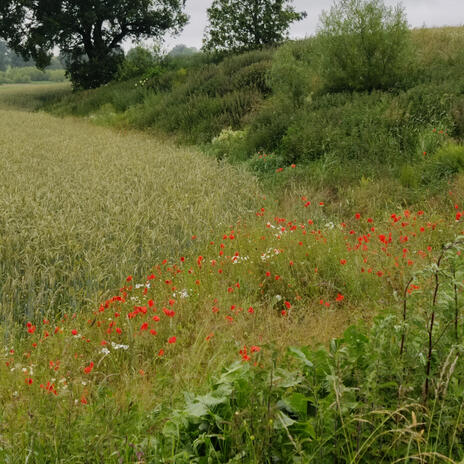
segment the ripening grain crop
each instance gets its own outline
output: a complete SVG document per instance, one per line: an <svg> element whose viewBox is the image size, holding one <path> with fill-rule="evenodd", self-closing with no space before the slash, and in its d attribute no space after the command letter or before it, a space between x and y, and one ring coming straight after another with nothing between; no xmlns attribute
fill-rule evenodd
<svg viewBox="0 0 464 464"><path fill-rule="evenodd" d="M254 179L243 171L206 158L193 149L179 148L166 140L162 141L141 133L125 133L94 126L82 121L54 118L45 114L20 111L7 106L21 101L24 91L30 101L43 94L43 87L8 86L0 89L0 98L4 103L0 112L0 312L2 319L23 319L65 311L79 312L86 303L97 303L102 293L118 286L125 275L142 273L160 258L179 254L196 245L192 236L204 241L216 230L221 229L257 207L258 190Z"/></svg>

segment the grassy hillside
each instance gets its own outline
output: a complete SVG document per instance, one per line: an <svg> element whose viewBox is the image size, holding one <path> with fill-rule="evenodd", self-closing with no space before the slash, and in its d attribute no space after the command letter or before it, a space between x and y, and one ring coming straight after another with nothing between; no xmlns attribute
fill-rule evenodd
<svg viewBox="0 0 464 464"><path fill-rule="evenodd" d="M426 174L414 180L408 178L407 171L413 168L425 169L423 152L431 158L441 145L453 140L459 142L464 136L463 114L464 102L464 28L444 28L412 31L410 61L396 87L386 91L329 93L321 71L321 57L325 53L318 38L292 42L274 50L257 51L225 58L217 63L202 60L167 62L134 81L119 82L98 90L73 95L49 109L54 113L87 116L100 123L126 127L160 130L176 135L180 140L203 145L206 151L216 157L234 162L244 161L259 175L294 163L306 167L305 175L311 179L313 171L324 169L323 181L336 185L346 180L346 169L341 173L337 171L342 162L353 171L352 177L403 177L403 184L414 183L418 186L429 181ZM274 155L273 162L261 163L258 152Z"/></svg>

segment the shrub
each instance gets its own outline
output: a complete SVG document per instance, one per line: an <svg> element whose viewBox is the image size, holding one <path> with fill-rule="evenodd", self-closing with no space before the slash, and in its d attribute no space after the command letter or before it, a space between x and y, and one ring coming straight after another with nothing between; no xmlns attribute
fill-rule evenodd
<svg viewBox="0 0 464 464"><path fill-rule="evenodd" d="M323 55L322 64L322 71L328 89L336 91L386 89L398 86L403 78L408 61L411 57L409 43L409 31L404 9L399 6L395 8L387 7L382 0L338 0L328 13L324 12L321 16L321 24L318 36Z"/></svg>
<svg viewBox="0 0 464 464"><path fill-rule="evenodd" d="M120 80L128 80L142 75L145 73L156 63L157 59L153 53L145 48L139 46L130 50L127 54L119 69L117 78Z"/></svg>
<svg viewBox="0 0 464 464"><path fill-rule="evenodd" d="M66 79L64 70L58 69L54 69L56 70L47 70L46 72L49 77L50 81L55 82L64 82Z"/></svg>
<svg viewBox="0 0 464 464"><path fill-rule="evenodd" d="M265 101L256 113L252 115L247 137L247 153L251 156L258 151L262 150L273 151L279 147L282 138L292 120L293 109L286 99L273 96Z"/></svg>
<svg viewBox="0 0 464 464"><path fill-rule="evenodd" d="M444 28L422 29L417 29L413 30L411 36L416 58L417 66L416 78L425 83L431 82L440 83L456 76L460 78L464 73L464 35L461 28L449 27Z"/></svg>
<svg viewBox="0 0 464 464"><path fill-rule="evenodd" d="M306 40L302 41L289 42L278 49L274 56L271 68L268 75L268 81L274 93L286 99L295 107L301 106L311 91L317 90L318 72L318 62L316 54L314 50L314 40Z"/></svg>
<svg viewBox="0 0 464 464"><path fill-rule="evenodd" d="M219 160L226 159L229 161L243 161L246 153L244 149L244 144L246 132L241 130L235 131L230 128L226 129L223 129L219 135L213 139L209 147L207 148L207 152Z"/></svg>
<svg viewBox="0 0 464 464"><path fill-rule="evenodd" d="M464 171L464 146L450 143L441 148L435 155L428 160L424 168L423 176L422 180L426 185L440 180L445 180L460 172Z"/></svg>
<svg viewBox="0 0 464 464"><path fill-rule="evenodd" d="M353 159L366 162L371 161L383 161L394 158L400 151L400 140L393 136L389 128L384 121L384 115L389 103L388 98L380 93L355 95L347 94L334 95L321 98L305 107L295 114L293 121L283 137L279 150L285 158L288 163L302 161L316 160L329 153L333 153L339 160Z"/></svg>
<svg viewBox="0 0 464 464"><path fill-rule="evenodd" d="M270 68L271 62L266 60L263 60L258 62L253 63L248 66L238 70L232 78L232 84L235 88L240 89L244 87L254 88L260 92L264 96L270 94L271 90L266 79L266 75Z"/></svg>

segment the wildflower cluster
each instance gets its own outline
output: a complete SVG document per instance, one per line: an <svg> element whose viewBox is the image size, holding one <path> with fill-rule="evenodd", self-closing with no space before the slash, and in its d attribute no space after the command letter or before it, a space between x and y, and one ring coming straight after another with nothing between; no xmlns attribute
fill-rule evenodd
<svg viewBox="0 0 464 464"><path fill-rule="evenodd" d="M139 284L133 276L128 276L124 286L113 296L105 300L90 314L64 315L57 321L28 322L25 327L27 339L21 346L5 350L3 364L14 391L27 395L26 389L39 389L58 398L70 396L79 404L89 404L95 387L111 372L117 371L121 365L141 376L155 376L161 365L178 356L201 337L206 350L213 350L218 337L236 344L239 359L247 363L261 350L260 345L273 341L271 336L264 337L259 329L269 318L282 321L284 330L312 311L351 309L367 297L375 309L403 292L404 286L418 271L434 260L442 240L461 231L459 205L453 205L449 221L433 221L424 210L393 212L387 220L365 217L361 212L338 224L321 219L312 219L326 203L312 201L303 195L300 199L302 213L308 217L302 222L270 214L262 207L256 214L257 222L251 226L241 223L229 228L218 240L210 241L200 256L180 257L175 263L164 260L153 268ZM414 281L406 288L409 294L420 290L421 283Z"/></svg>

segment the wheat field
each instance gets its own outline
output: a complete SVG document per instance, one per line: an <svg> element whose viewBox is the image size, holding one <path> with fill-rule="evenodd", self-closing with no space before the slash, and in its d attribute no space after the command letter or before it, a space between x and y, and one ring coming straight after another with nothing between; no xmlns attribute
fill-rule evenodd
<svg viewBox="0 0 464 464"><path fill-rule="evenodd" d="M179 148L168 140L161 141L145 134L120 132L95 126L85 121L55 118L40 112L22 110L66 90L66 86L3 86L0 91L0 312L2 319L21 320L51 313L80 310L85 304L97 304L105 292L118 287L125 276L143 274L160 259L179 255L238 219L256 209L259 199L257 183L243 171L207 158L193 149Z"/></svg>

